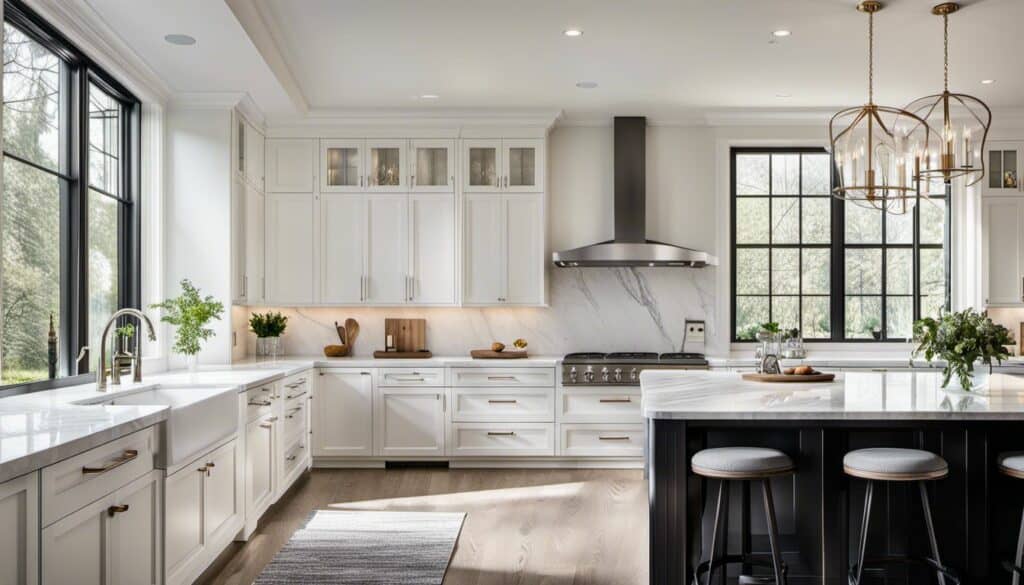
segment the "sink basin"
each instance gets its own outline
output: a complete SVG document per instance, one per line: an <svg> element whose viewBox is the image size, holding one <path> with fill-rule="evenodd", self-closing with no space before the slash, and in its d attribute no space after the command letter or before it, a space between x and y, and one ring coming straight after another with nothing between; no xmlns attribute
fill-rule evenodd
<svg viewBox="0 0 1024 585"><path fill-rule="evenodd" d="M238 427L238 401L236 388L222 386L159 386L102 400L102 404L121 405L165 405L171 407L168 417L161 429L161 448L157 465L166 469L187 462L189 458L200 454L220 441L234 434Z"/></svg>

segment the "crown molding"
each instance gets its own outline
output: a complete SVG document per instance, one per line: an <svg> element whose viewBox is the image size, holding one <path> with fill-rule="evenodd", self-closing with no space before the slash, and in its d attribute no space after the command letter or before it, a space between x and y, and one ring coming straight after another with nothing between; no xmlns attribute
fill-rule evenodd
<svg viewBox="0 0 1024 585"><path fill-rule="evenodd" d="M538 110L532 109L514 110L466 109L314 109L305 115L268 117L267 124L272 127L315 128L387 127L446 128L480 127L486 126L543 128L548 131L562 116L562 110Z"/></svg>
<svg viewBox="0 0 1024 585"><path fill-rule="evenodd" d="M173 95L168 105L172 109L186 110L207 109L215 110L238 109L248 121L262 130L266 127L266 121L265 116L251 96L246 92L180 92Z"/></svg>
<svg viewBox="0 0 1024 585"><path fill-rule="evenodd" d="M171 89L155 71L112 29L95 9L85 0L70 2L58 0L24 0L26 4L59 30L73 43L143 101L166 104L172 94Z"/></svg>

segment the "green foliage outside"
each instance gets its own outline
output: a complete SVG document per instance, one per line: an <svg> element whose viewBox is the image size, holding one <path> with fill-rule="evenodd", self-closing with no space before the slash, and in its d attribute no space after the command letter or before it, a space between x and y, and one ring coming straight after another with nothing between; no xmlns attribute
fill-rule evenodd
<svg viewBox="0 0 1024 585"><path fill-rule="evenodd" d="M268 312L263 314L257 313L253 313L250 318L249 323L251 329L259 338L278 337L283 334L286 329L288 318L279 312Z"/></svg>
<svg viewBox="0 0 1024 585"><path fill-rule="evenodd" d="M172 348L174 352L184 355L197 355L201 349L201 343L214 335L214 331L206 326L213 319L220 319L224 309L223 304L208 295L204 298L200 296L200 291L187 279L181 280L182 295L150 306L164 311L160 321L176 326L175 342Z"/></svg>
<svg viewBox="0 0 1024 585"><path fill-rule="evenodd" d="M956 376L963 389L971 389L971 374L975 364L980 362L991 367L993 358L999 362L1009 357L1009 353L1004 346L1014 344L1013 336L1006 328L993 322L986 313L969 309L959 312L941 314L938 319L929 317L914 322L914 336L920 343L914 351L915 356L923 354L928 361L938 358L946 362L942 387L947 387L952 376Z"/></svg>

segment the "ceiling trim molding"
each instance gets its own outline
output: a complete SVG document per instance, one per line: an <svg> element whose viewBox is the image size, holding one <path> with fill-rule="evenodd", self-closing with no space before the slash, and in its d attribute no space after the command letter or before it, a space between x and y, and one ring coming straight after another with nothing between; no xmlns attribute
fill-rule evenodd
<svg viewBox="0 0 1024 585"><path fill-rule="evenodd" d="M465 109L442 110L422 109L399 110L379 109L320 109L311 111L305 116L268 117L267 125L273 127L328 127L341 128L375 126L396 126L438 128L489 126L512 127L540 127L546 130L554 126L563 115L561 110L499 110Z"/></svg>
<svg viewBox="0 0 1024 585"><path fill-rule="evenodd" d="M135 94L140 100L162 104L166 104L171 96L172 90L155 71L116 33L87 1L68 2L59 0L25 0L26 4L63 33L70 41Z"/></svg>
<svg viewBox="0 0 1024 585"><path fill-rule="evenodd" d="M251 96L246 92L180 92L173 95L169 102L169 107L173 109L211 109L216 110L237 108L248 121L262 130L266 127L266 120L265 116Z"/></svg>
<svg viewBox="0 0 1024 585"><path fill-rule="evenodd" d="M282 36L275 20L268 17L255 0L224 0L290 99L293 105L299 113L308 113L310 109L308 101L289 63Z"/></svg>

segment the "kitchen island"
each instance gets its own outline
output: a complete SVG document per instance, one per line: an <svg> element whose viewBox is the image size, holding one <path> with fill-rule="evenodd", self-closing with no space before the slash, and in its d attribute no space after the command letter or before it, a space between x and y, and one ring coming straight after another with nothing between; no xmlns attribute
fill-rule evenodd
<svg viewBox="0 0 1024 585"><path fill-rule="evenodd" d="M864 482L844 476L842 462L845 452L866 447L901 447L933 450L948 461L949 476L930 485L933 512L943 560L971 583L1010 581L1000 562L1013 556L1024 497L1024 483L996 473L996 457L1003 451L1024 450L1024 377L998 373L986 378L982 393L942 389L939 372L840 373L834 382L770 384L743 380L738 373L698 371L647 371L642 374L643 413L649 424L647 467L650 480L650 583L662 585L690 582L697 560L707 557L711 518L700 510L711 507L705 494L716 484L693 474L688 463L693 454L706 447L761 446L785 450L797 464L795 476L773 479L783 558L789 568L789 583L844 584L861 517ZM893 484L876 491L868 542L869 554L918 554L928 548L915 486ZM739 519L730 524L729 552L766 552L768 545L758 487L735 485L729 517ZM886 575L886 582L933 583L934 574L893 566ZM729 575L738 576L738 566Z"/></svg>

